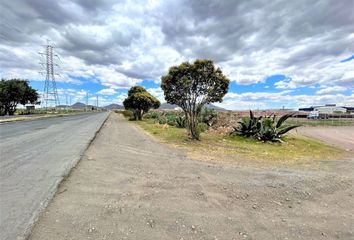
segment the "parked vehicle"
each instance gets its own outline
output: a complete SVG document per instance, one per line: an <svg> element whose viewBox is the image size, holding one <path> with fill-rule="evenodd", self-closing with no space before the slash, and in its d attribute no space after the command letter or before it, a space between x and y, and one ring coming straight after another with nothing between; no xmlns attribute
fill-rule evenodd
<svg viewBox="0 0 354 240"><path fill-rule="evenodd" d="M318 111L312 111L308 114L307 119L318 119L319 117L320 116Z"/></svg>

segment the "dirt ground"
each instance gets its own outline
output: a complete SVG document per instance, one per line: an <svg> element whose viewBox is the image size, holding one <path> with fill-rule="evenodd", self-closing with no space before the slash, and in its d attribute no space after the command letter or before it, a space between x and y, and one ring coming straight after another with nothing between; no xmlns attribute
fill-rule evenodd
<svg viewBox="0 0 354 240"><path fill-rule="evenodd" d="M305 135L307 135L306 136L318 139L328 144L342 148L348 151L353 151L354 153L354 126L318 126L314 127L302 127L295 130L300 134Z"/></svg>
<svg viewBox="0 0 354 240"><path fill-rule="evenodd" d="M169 148L155 141L116 114L111 114L104 126L78 165L59 189L54 199L43 214L34 229L30 239L34 240L77 239L255 239L354 239L354 186L354 160L332 161L323 162L316 170L271 167L257 168L237 165L188 160L183 152Z"/></svg>

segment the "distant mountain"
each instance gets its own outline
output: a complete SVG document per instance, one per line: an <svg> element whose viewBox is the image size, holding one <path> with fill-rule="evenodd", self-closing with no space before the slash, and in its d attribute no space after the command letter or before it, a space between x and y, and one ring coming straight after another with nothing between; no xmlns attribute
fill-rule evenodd
<svg viewBox="0 0 354 240"><path fill-rule="evenodd" d="M176 108L177 107L179 107L177 105L166 103L162 103L159 108L159 109L168 110L172 110Z"/></svg>
<svg viewBox="0 0 354 240"><path fill-rule="evenodd" d="M79 102L74 103L76 104L71 105L71 108L74 109L79 109L86 108L86 104Z"/></svg>
<svg viewBox="0 0 354 240"><path fill-rule="evenodd" d="M162 103L160 107L159 108L159 109L166 110L172 110L178 107L177 105L166 103ZM212 104L207 104L206 107L210 109L215 109L217 111L222 111L226 110L226 109L216 106Z"/></svg>
<svg viewBox="0 0 354 240"><path fill-rule="evenodd" d="M113 103L108 105L104 107L103 108L103 109L112 110L120 109L124 109L124 107L123 106L118 104Z"/></svg>
<svg viewBox="0 0 354 240"><path fill-rule="evenodd" d="M69 107L71 106L65 105L57 105L56 108L64 108Z"/></svg>

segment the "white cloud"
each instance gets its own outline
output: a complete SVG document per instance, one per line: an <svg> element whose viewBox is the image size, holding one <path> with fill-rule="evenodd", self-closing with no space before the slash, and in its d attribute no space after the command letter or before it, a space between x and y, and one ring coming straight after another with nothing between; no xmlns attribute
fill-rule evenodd
<svg viewBox="0 0 354 240"><path fill-rule="evenodd" d="M97 94L106 95L112 95L116 94L116 90L112 88L106 88L108 89L103 89L97 92Z"/></svg>
<svg viewBox="0 0 354 240"><path fill-rule="evenodd" d="M217 106L223 107L230 110L237 109L251 109L282 108L283 106L286 108L292 108L296 109L299 107L307 107L317 105L331 104L334 103L341 106L354 106L354 94L349 95L337 94L311 95L290 95L288 90L276 93L262 92L252 92L240 93L240 94L232 92L226 94L222 103L216 103Z"/></svg>
<svg viewBox="0 0 354 240"><path fill-rule="evenodd" d="M165 103L164 94L163 90L159 87L157 88L148 88L147 91L155 97L161 102L163 103L164 101Z"/></svg>
<svg viewBox="0 0 354 240"><path fill-rule="evenodd" d="M212 58L231 80L243 85L256 84L264 81L270 75L283 74L287 78L274 84L276 89L294 89L305 86L309 87L313 86L354 89L353 61L339 62L354 54L353 12L354 1L316 0L310 3L306 0L292 1L275 0L270 4L265 4L261 1L227 1L207 0L202 3L191 1L152 1L142 4L138 1L60 1L54 2L49 0L29 1L12 0L1 3L3 17L0 26L0 78L22 78L34 80L43 80L44 76L40 75L39 56L37 52L42 51L42 46L49 38L55 43L57 51L61 57L60 66L56 71L62 75L56 80L80 85L85 81L97 82L108 89L126 89L141 83L145 79L159 82L161 75L165 74L170 66L179 64L183 61L199 58ZM317 92L324 95L337 92L322 89ZM151 89L161 99L161 91Z"/></svg>
<svg viewBox="0 0 354 240"><path fill-rule="evenodd" d="M321 95L325 94L329 94L341 92L345 91L347 88L339 86L334 86L330 87L325 87L322 89L317 91L316 94Z"/></svg>

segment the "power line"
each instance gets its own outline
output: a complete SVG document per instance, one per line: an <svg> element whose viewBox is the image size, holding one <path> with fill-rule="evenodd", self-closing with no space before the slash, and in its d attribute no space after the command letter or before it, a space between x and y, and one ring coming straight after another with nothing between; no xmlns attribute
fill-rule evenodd
<svg viewBox="0 0 354 240"><path fill-rule="evenodd" d="M53 58L56 54L54 54L54 46L48 43L50 42L48 41L47 45L44 46L45 48L44 52L40 52L39 54L45 57L45 62L41 62L43 73L45 72L46 77L44 85L44 89L42 99L41 106L46 108L51 107L55 107L59 105L60 105L60 103L57 90L55 78L54 76L58 74L55 73L55 67L58 66L54 61ZM54 104L54 106L51 105Z"/></svg>

